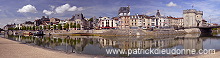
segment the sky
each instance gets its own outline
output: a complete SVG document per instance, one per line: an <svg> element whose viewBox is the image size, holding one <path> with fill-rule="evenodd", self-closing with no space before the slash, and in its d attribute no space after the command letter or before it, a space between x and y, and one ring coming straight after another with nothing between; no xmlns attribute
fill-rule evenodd
<svg viewBox="0 0 220 58"><path fill-rule="evenodd" d="M129 5L131 10L131 15L140 14L151 15L155 15L157 10L160 10L161 15L165 16L182 17L182 14L183 10L190 9L195 9L199 11L203 11L203 18L209 22L214 23L220 23L220 19L219 21L220 15L220 0L0 0L0 26L1 28L7 24L17 23L16 24L22 23L26 21L33 21L42 17L43 16L48 16L51 18L53 17L61 19L67 19L72 17L72 15L79 13L83 13L86 18L90 18L94 16L96 17L105 16L109 17L113 17L117 16L119 8L121 7L125 7Z"/></svg>

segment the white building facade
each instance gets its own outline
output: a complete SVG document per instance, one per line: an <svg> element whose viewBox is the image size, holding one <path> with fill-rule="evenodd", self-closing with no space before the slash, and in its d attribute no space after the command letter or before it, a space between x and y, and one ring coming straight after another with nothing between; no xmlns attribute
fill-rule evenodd
<svg viewBox="0 0 220 58"><path fill-rule="evenodd" d="M108 17L101 17L103 18L98 18L100 19L99 23L99 27L115 27L113 28L119 27L117 25L118 21L110 18Z"/></svg>

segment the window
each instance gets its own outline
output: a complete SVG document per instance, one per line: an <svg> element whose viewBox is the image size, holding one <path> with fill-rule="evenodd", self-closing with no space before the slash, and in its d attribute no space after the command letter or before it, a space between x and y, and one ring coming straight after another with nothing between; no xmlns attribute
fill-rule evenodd
<svg viewBox="0 0 220 58"><path fill-rule="evenodd" d="M153 23L150 25L155 26L155 24Z"/></svg>
<svg viewBox="0 0 220 58"><path fill-rule="evenodd" d="M113 19L111 24L112 26L110 27L114 27L113 24Z"/></svg>
<svg viewBox="0 0 220 58"><path fill-rule="evenodd" d="M152 22L155 22L155 19L152 19Z"/></svg>

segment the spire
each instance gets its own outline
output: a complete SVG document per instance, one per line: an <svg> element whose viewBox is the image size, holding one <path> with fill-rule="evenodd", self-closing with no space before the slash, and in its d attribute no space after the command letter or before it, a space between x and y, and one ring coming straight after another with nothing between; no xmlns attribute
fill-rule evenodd
<svg viewBox="0 0 220 58"><path fill-rule="evenodd" d="M156 16L159 17L161 16L159 10L157 10Z"/></svg>
<svg viewBox="0 0 220 58"><path fill-rule="evenodd" d="M128 8L130 8L130 5L128 5Z"/></svg>

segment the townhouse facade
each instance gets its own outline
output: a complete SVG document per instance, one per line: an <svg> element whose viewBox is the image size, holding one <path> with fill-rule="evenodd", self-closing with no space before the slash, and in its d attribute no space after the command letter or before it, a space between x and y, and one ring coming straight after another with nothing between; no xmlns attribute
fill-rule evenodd
<svg viewBox="0 0 220 58"><path fill-rule="evenodd" d="M132 17L131 15L130 25L131 29L135 29L146 28L160 28L168 26L168 19L165 17L157 17L153 16L141 15L133 15Z"/></svg>
<svg viewBox="0 0 220 58"><path fill-rule="evenodd" d="M99 20L100 20L99 23L99 27L103 29L108 28L106 29L111 29L114 28L112 29L117 28L117 26L118 20L113 19L115 18L105 17L100 17Z"/></svg>
<svg viewBox="0 0 220 58"><path fill-rule="evenodd" d="M179 18L171 17L167 17L169 21L169 26L174 27L183 27L184 23L183 18Z"/></svg>
<svg viewBox="0 0 220 58"><path fill-rule="evenodd" d="M138 15L131 15L130 24L130 29L139 29L145 26L146 22L145 21L146 17L145 19L145 15L140 15L136 14Z"/></svg>
<svg viewBox="0 0 220 58"><path fill-rule="evenodd" d="M87 20L85 18L82 13L78 13L80 14L75 14L74 17L73 15L71 19L69 19L69 25L70 23L74 23L78 26L76 27L80 27L76 29L79 30L84 30L89 29L89 25Z"/></svg>
<svg viewBox="0 0 220 58"><path fill-rule="evenodd" d="M119 19L119 29L130 29L130 16L120 16Z"/></svg>

